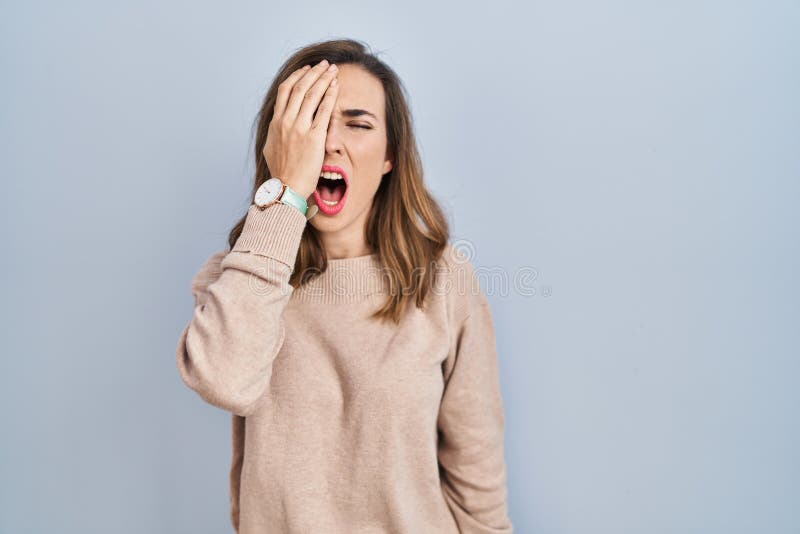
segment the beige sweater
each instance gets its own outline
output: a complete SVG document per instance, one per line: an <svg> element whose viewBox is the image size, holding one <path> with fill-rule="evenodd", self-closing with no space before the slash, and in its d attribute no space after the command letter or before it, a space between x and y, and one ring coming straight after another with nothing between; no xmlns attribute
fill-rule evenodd
<svg viewBox="0 0 800 534"><path fill-rule="evenodd" d="M250 206L243 231L232 250L214 253L191 281L195 304L192 319L181 333L177 349L177 365L182 380L206 402L232 413L232 463L230 471L230 518L238 533L363 534L512 533L508 514L504 446L504 424L493 326L489 306L470 262L450 244L438 267L440 277L427 308L420 310L412 304L399 326L367 319L386 296L377 255L330 260L326 272L298 290L288 284L307 219L293 207L278 203L263 210Z"/></svg>

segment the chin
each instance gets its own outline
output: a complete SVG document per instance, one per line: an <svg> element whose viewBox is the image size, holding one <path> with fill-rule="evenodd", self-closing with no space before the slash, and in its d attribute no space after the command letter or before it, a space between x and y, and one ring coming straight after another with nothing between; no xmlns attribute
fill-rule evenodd
<svg viewBox="0 0 800 534"><path fill-rule="evenodd" d="M333 232L345 227L349 221L349 219L342 211L335 216L328 216L320 212L318 212L315 216L310 219L309 223L320 232Z"/></svg>

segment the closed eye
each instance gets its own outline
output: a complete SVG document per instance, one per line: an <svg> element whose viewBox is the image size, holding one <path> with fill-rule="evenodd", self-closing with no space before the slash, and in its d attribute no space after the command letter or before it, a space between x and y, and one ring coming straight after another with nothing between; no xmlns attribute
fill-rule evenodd
<svg viewBox="0 0 800 534"><path fill-rule="evenodd" d="M351 124L350 126L358 128L367 129L372 129L372 127L371 126L355 124Z"/></svg>

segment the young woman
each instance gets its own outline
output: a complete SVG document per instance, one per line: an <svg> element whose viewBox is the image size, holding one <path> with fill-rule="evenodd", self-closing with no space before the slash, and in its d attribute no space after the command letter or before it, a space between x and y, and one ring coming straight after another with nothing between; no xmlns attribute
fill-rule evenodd
<svg viewBox="0 0 800 534"><path fill-rule="evenodd" d="M357 40L333 40L304 47L286 61L269 90L257 119L256 164L252 204L230 234L226 249L212 255L191 281L196 308L177 345L177 364L182 380L206 402L233 413L233 459L230 471L230 513L238 533L405 533L512 533L507 504L504 426L492 316L470 260L449 243L448 225L441 210L425 187L409 109L399 77Z"/></svg>

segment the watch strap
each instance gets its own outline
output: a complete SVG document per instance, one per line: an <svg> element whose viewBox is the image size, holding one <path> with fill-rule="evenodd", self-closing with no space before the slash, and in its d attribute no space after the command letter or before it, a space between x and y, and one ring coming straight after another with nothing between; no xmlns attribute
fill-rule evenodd
<svg viewBox="0 0 800 534"><path fill-rule="evenodd" d="M280 202L291 205L300 211L304 215L306 215L308 207L305 199L300 195L284 183L284 188L279 200Z"/></svg>

